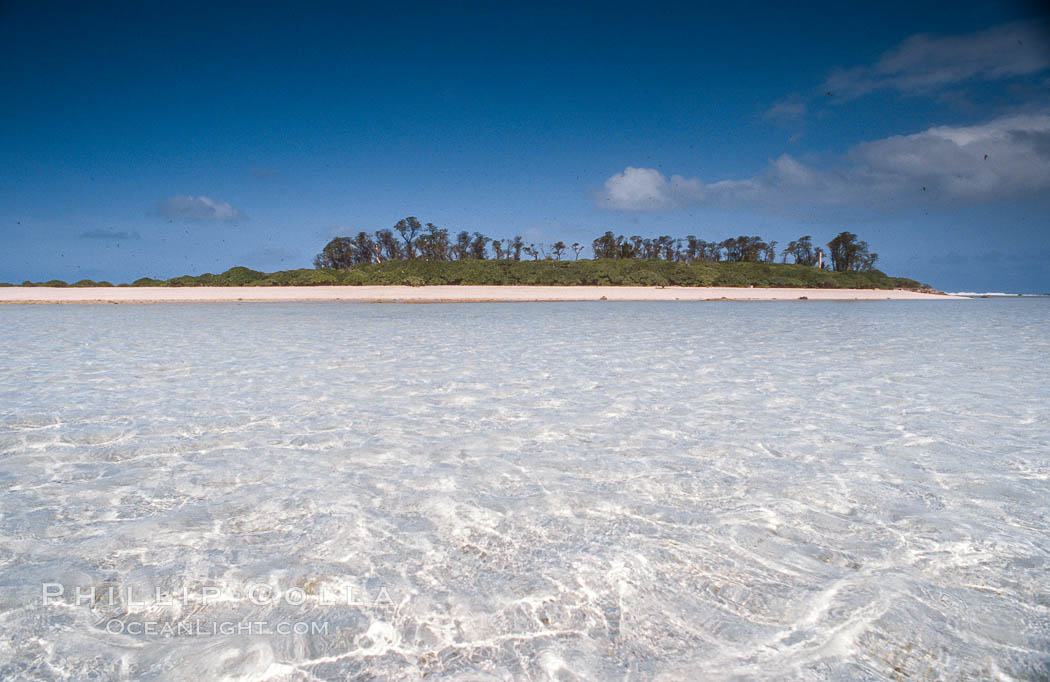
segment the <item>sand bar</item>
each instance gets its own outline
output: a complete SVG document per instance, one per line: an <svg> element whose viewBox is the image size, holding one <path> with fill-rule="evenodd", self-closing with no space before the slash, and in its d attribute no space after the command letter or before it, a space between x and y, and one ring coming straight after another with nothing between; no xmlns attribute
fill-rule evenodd
<svg viewBox="0 0 1050 682"><path fill-rule="evenodd" d="M905 290L772 288L577 286L503 286L437 285L433 286L287 286L261 287L100 287L94 288L0 287L0 303L135 303L325 301L413 303L476 302L632 301L790 300L917 300L947 300L967 297L922 293Z"/></svg>

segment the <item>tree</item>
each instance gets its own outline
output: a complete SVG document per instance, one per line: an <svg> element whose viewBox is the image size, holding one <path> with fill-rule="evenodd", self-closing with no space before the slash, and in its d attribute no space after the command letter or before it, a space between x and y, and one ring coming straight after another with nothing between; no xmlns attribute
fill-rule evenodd
<svg viewBox="0 0 1050 682"><path fill-rule="evenodd" d="M659 254L659 244L658 240L647 238L632 237L632 256L640 254L642 258L649 260L658 258Z"/></svg>
<svg viewBox="0 0 1050 682"><path fill-rule="evenodd" d="M379 230L375 234L377 260L381 262L384 260L402 260L404 252L391 230Z"/></svg>
<svg viewBox="0 0 1050 682"><path fill-rule="evenodd" d="M615 257L622 259L628 259L636 257L637 251L632 242L622 236L618 236L616 239L617 249Z"/></svg>
<svg viewBox="0 0 1050 682"><path fill-rule="evenodd" d="M634 254L642 254L644 258L648 258L648 253L650 241L638 235L634 235L629 238L629 240L631 247L631 252Z"/></svg>
<svg viewBox="0 0 1050 682"><path fill-rule="evenodd" d="M345 237L336 237L330 241L314 259L314 267L320 269L347 269L356 263L356 250L352 241Z"/></svg>
<svg viewBox="0 0 1050 682"><path fill-rule="evenodd" d="M681 256L686 262L709 261L717 261L721 259L721 254L722 246L718 243L706 241L691 235L685 238L685 248L681 250Z"/></svg>
<svg viewBox="0 0 1050 682"><path fill-rule="evenodd" d="M478 232L474 232L470 248L471 256L476 259L483 260L487 258L486 248L491 239Z"/></svg>
<svg viewBox="0 0 1050 682"><path fill-rule="evenodd" d="M725 250L727 261L736 261L740 260L740 257L736 238L727 238L718 245Z"/></svg>
<svg viewBox="0 0 1050 682"><path fill-rule="evenodd" d="M449 249L450 247L448 230L440 228L431 223L426 223L426 233L420 236L416 241L421 258L428 260L444 261L449 259Z"/></svg>
<svg viewBox="0 0 1050 682"><path fill-rule="evenodd" d="M840 272L867 270L872 270L878 258L877 254L870 253L867 243L858 239L857 235L844 230L828 243L833 270Z"/></svg>
<svg viewBox="0 0 1050 682"><path fill-rule="evenodd" d="M490 243L497 260L512 258L519 262L523 252L534 260L561 259L571 247L577 261L585 247L576 241L570 247L560 240L550 245L525 243L520 235L508 240L494 240L478 232L460 231L453 243L448 230L429 223L423 226L417 218L411 216L401 220L391 229L379 230L372 234L361 231L354 237L337 237L331 240L313 260L315 267L321 269L346 269L362 264L419 258L436 261L488 258ZM765 242L761 237L741 235L718 242L707 242L691 234L681 239L666 235L649 238L637 235L627 237L608 231L592 241L594 259L626 259L639 258L691 263L702 261L775 262L778 242ZM811 236L807 235L791 241L781 253L783 263L787 263L789 256L795 264L823 267L840 272L873 270L878 260L878 255L870 251L867 243L858 239L855 234L844 231L827 243L827 253L813 245Z"/></svg>
<svg viewBox="0 0 1050 682"><path fill-rule="evenodd" d="M724 240L720 245L726 252L726 260L740 262L758 262L768 253L769 245L757 236L741 236Z"/></svg>
<svg viewBox="0 0 1050 682"><path fill-rule="evenodd" d="M744 262L760 262L763 256L767 251L769 245L757 236L739 238Z"/></svg>
<svg viewBox="0 0 1050 682"><path fill-rule="evenodd" d="M470 258L471 254L472 239L470 233L461 230L457 235L456 243L451 247L455 257L458 260Z"/></svg>
<svg viewBox="0 0 1050 682"><path fill-rule="evenodd" d="M666 235L658 237L655 241L656 258L662 258L669 261L673 261L677 260L678 246L677 240L670 236Z"/></svg>
<svg viewBox="0 0 1050 682"><path fill-rule="evenodd" d="M715 242L711 242L701 241L701 259L708 261L717 262L722 259L722 248L720 244Z"/></svg>
<svg viewBox="0 0 1050 682"><path fill-rule="evenodd" d="M354 238L355 256L355 263L371 263L377 257L377 247L376 243L368 233L362 231Z"/></svg>
<svg viewBox="0 0 1050 682"><path fill-rule="evenodd" d="M618 248L617 240L611 231L607 231L604 235L593 240L592 245L593 254L596 259L609 258L615 258L617 254Z"/></svg>
<svg viewBox="0 0 1050 682"><path fill-rule="evenodd" d="M408 259L415 259L415 254L414 241L417 234L422 228L420 221L415 216L411 216L398 221L393 228L400 234L405 244L404 251Z"/></svg>
<svg viewBox="0 0 1050 682"><path fill-rule="evenodd" d="M782 253L783 262L786 262L787 256L791 256L796 264L809 266L813 266L817 264L817 254L812 245L811 236L807 235L796 240L790 242Z"/></svg>
<svg viewBox="0 0 1050 682"><path fill-rule="evenodd" d="M699 261L702 253L701 242L695 235L688 235L685 239L685 248L683 254L685 258L686 262L694 262Z"/></svg>
<svg viewBox="0 0 1050 682"><path fill-rule="evenodd" d="M781 254L783 262L787 262L787 256L791 256L797 265L816 265L818 258L817 254L820 253L820 249L813 249L813 238L809 235L787 242L787 247Z"/></svg>

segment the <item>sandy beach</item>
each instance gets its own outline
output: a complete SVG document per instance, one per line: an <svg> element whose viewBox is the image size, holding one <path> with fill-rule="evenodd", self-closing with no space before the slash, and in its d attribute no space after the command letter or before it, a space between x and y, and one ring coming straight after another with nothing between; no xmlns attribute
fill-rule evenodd
<svg viewBox="0 0 1050 682"><path fill-rule="evenodd" d="M381 303L504 302L610 301L825 300L947 300L967 297L922 293L905 290L771 288L572 286L495 286L446 285L442 286L326 286L262 287L112 287L86 288L0 287L0 303L19 304L244 302L307 301L336 301Z"/></svg>

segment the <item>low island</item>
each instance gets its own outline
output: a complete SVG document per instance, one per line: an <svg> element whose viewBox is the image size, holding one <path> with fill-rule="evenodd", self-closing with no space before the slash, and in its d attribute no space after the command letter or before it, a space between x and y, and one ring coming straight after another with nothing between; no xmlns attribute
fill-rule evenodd
<svg viewBox="0 0 1050 682"><path fill-rule="evenodd" d="M82 280L71 284L57 280L0 286L0 303L294 301L427 302L528 301L825 300L954 299L912 279L888 276L873 267L877 258L857 236L845 231L829 243L830 260L805 237L790 243L777 264L775 246L756 237L738 237L715 243L695 239L617 237L608 232L592 242L593 259L579 258L579 244L571 245L576 258L562 258L569 247L561 242L539 248L518 238L504 242L462 232L455 243L430 223L422 234L415 218L402 220L394 228L403 235L400 243L390 230L331 240L315 260L315 267L266 273L238 266L219 274L187 275L164 280L145 277L126 284ZM491 244L497 257L488 257Z"/></svg>

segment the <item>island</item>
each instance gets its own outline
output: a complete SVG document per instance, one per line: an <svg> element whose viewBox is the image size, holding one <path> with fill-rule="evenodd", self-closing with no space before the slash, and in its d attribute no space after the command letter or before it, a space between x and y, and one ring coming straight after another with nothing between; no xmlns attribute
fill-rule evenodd
<svg viewBox="0 0 1050 682"><path fill-rule="evenodd" d="M60 280L0 286L0 303L257 301L469 302L484 301L571 301L812 300L955 299L909 278L888 276L874 267L878 257L854 234L845 231L828 243L830 258L806 236L791 242L776 263L776 243L745 235L712 243L690 236L683 239L614 236L610 231L591 242L593 258L580 258L582 248L578 243L528 244L520 237L501 241L462 231L453 242L447 231L428 223L425 229L414 216L398 222L394 229L332 239L314 259L314 267L266 273L238 265L220 274L185 275L164 279L145 277L123 284L82 280L70 284ZM575 257L563 257L570 248Z"/></svg>

